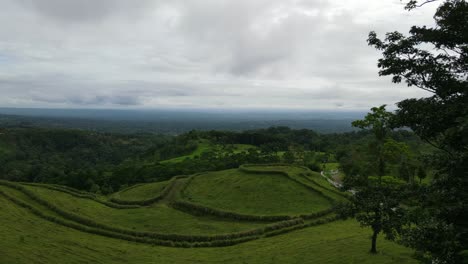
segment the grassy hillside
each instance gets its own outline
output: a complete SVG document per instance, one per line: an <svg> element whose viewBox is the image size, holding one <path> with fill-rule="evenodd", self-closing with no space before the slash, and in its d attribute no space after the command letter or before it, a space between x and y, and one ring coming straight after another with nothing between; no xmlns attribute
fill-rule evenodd
<svg viewBox="0 0 468 264"><path fill-rule="evenodd" d="M417 263L410 257L411 251L387 241L379 240L381 254L373 255L368 254L368 238L371 234L366 230L362 229L353 221L341 221L329 224L309 228L274 237L261 239L225 248L175 248L147 245L99 236L81 232L46 221L33 215L26 210L0 197L0 212L1 216L0 221L0 246L1 250L0 263L15 263L19 264L40 263L136 263L343 263L344 259L348 263Z"/></svg>
<svg viewBox="0 0 468 264"><path fill-rule="evenodd" d="M103 224L133 230L153 232L184 234L190 235L211 234L235 232L255 228L261 224L255 223L238 222L218 220L202 216L194 216L171 208L164 204L157 203L150 206L132 209L117 209L109 207L91 200L78 198L62 192L36 187L32 187L28 186L27 188L32 190L45 200L65 210L96 221Z"/></svg>
<svg viewBox="0 0 468 264"><path fill-rule="evenodd" d="M234 169L225 171L209 173L194 177L190 184L184 193L184 198L196 203L225 210L248 214L277 215L295 215L321 211L326 209L331 206L330 202L316 192L311 192L303 186L279 175L264 175L250 174L237 169Z"/></svg>
<svg viewBox="0 0 468 264"><path fill-rule="evenodd" d="M228 263L344 263L414 263L411 250L384 240L379 241L379 255L368 254L370 231L363 229L353 220L346 221L336 220L331 208L336 201L346 199L344 195L333 189L320 185L328 182L315 183L322 178L304 168L292 166L250 165L238 169L198 174L188 177L177 177L167 182L144 184L129 188L113 195L134 202L150 200L151 204L139 205L126 205L117 203L109 197L99 196L54 185L29 185L0 181L0 249L0 263ZM259 215L282 215L286 219L259 218ZM320 210L323 214L315 215Z"/></svg>

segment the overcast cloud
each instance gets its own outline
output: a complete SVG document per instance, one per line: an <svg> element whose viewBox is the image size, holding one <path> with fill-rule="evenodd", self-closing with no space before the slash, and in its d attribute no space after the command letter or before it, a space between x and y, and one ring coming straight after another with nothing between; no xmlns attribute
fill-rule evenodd
<svg viewBox="0 0 468 264"><path fill-rule="evenodd" d="M416 88L392 84L388 78L378 77L376 63L379 53L365 43L368 32L375 29L380 35L395 29L406 33L413 24L432 24L432 16L437 3L408 13L399 0L340 0L336 1L314 0L175 0L168 1L152 0L0 0L0 107L69 107L146 108L184 107L193 108L290 108L313 109L365 109L385 103L392 104L404 98L427 96Z"/></svg>

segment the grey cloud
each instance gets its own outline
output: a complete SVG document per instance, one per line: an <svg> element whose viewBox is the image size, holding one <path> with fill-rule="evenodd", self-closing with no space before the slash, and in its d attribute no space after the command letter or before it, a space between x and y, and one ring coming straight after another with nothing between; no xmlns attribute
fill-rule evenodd
<svg viewBox="0 0 468 264"><path fill-rule="evenodd" d="M0 106L85 106L104 105L120 107L188 106L193 107L235 107L368 108L376 104L395 102L407 97L418 97L426 95L418 90L391 84L388 78L378 78L376 64L379 53L366 45L367 32L374 29L380 32L409 29L409 25L431 21L432 9L409 16L396 1L372 1L360 0L338 1L314 0L179 0L170 1L86 0L81 1L63 0L0 0Z"/></svg>
<svg viewBox="0 0 468 264"><path fill-rule="evenodd" d="M45 17L63 22L88 22L99 21L115 14L134 16L139 14L146 9L151 8L151 5L156 1L146 0L131 1L125 0L81 0L77 1L57 0L42 0L38 1L34 0L16 0L26 8L29 8L37 12Z"/></svg>
<svg viewBox="0 0 468 264"><path fill-rule="evenodd" d="M134 106L141 105L143 100L138 96L115 96L111 95L109 96L105 96L99 95L101 96L82 97L84 96L71 96L59 97L53 98L45 96L32 96L31 99L36 102L55 103L63 103L81 106L85 106L89 105L92 106L109 105Z"/></svg>

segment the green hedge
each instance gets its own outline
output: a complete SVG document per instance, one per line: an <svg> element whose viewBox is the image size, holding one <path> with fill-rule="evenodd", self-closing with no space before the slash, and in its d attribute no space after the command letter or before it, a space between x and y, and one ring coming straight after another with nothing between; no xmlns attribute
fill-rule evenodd
<svg viewBox="0 0 468 264"><path fill-rule="evenodd" d="M22 183L20 184L44 188L52 190L57 191L63 192L73 196L79 198L89 199L109 207L116 209L127 209L140 208L140 206L134 205L123 205L103 200L99 199L96 195L90 193L80 192L71 188L67 187L68 188L64 188L64 186L56 185L41 184L33 183Z"/></svg>
<svg viewBox="0 0 468 264"><path fill-rule="evenodd" d="M247 221L261 221L268 222L288 220L294 218L293 216L285 215L278 215L274 216L266 215L252 215L244 214L207 207L202 205L189 202L185 201L174 201L170 203L171 207L178 210L197 215L210 215L222 218Z"/></svg>
<svg viewBox="0 0 468 264"><path fill-rule="evenodd" d="M275 236L297 230L313 226L321 225L335 221L339 218L335 217L329 217L327 218L318 220L300 225L298 225L287 227L280 229L274 230L265 234L264 236L267 237Z"/></svg>

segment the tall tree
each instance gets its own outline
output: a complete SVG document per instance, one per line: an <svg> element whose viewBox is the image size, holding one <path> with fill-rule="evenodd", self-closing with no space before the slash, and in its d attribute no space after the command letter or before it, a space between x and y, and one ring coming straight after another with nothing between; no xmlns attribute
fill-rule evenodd
<svg viewBox="0 0 468 264"><path fill-rule="evenodd" d="M398 32L388 32L383 40L379 39L374 31L369 34L368 43L381 51L383 56L378 62L379 75L393 76L393 82L398 83L405 81L408 86L414 86L432 93L431 97L403 100L397 104L398 108L395 120L400 127L409 127L424 140L441 150L432 160L436 169L435 178L420 201L421 207L417 209L427 213L419 213L413 218L414 224L409 227L406 240L409 244L433 261L444 263L455 263L461 261L461 251L468 249L468 95L468 4L463 0L448 0L442 1L428 0L424 2L411 0L406 7L409 10L420 7L431 2L439 2L440 4L434 16L435 27L419 26L412 26L408 36Z"/></svg>
<svg viewBox="0 0 468 264"><path fill-rule="evenodd" d="M377 144L371 144L371 149L375 156L376 156L377 162L379 181L380 181L382 176L385 175L385 166L386 164L384 152L384 148L385 142L391 129L391 119L393 115L391 112L387 112L385 108L386 104L379 107L375 107L371 108L372 112L367 114L363 120L357 120L352 122L353 126L363 129L367 129L371 131L374 135L376 140L375 143Z"/></svg>
<svg viewBox="0 0 468 264"><path fill-rule="evenodd" d="M401 195L400 186L395 186L378 184L376 185L370 185L365 188L361 188L351 199L351 210L350 212L363 227L369 226L372 230L371 243L371 247L370 252L374 254L377 253L377 237L382 232L385 234L386 238L391 240L395 239L397 232L402 227L402 220L403 210L400 206L402 196Z"/></svg>

